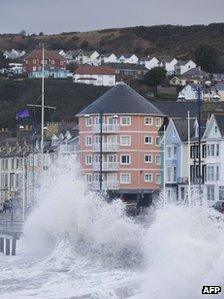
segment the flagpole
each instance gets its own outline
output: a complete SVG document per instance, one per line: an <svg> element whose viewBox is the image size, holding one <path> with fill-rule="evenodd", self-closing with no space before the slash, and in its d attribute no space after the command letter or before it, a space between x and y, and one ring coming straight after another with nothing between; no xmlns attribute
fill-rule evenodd
<svg viewBox="0 0 224 299"><path fill-rule="evenodd" d="M190 172L190 111L188 111L187 113L188 133L188 203L190 206L191 200L191 187Z"/></svg>
<svg viewBox="0 0 224 299"><path fill-rule="evenodd" d="M166 129L164 124L164 133L163 137L164 135L163 139L164 138L163 142L164 152L164 156L163 154L164 158L163 165L164 170L163 173L164 171L163 187L163 204L165 204L166 190L166 142L165 137Z"/></svg>
<svg viewBox="0 0 224 299"><path fill-rule="evenodd" d="M42 44L42 85L41 102L41 174L43 170L43 164L44 146L44 114L45 96L45 73L44 75L45 67L44 68L45 53L44 44Z"/></svg>

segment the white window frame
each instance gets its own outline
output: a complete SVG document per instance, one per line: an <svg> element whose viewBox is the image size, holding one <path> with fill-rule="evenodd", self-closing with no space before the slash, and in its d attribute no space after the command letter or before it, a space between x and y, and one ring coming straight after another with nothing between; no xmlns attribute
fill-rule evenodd
<svg viewBox="0 0 224 299"><path fill-rule="evenodd" d="M85 139L85 146L89 146L88 147L92 146L92 140L92 136L86 136ZM88 141L88 140L91 140L90 144Z"/></svg>
<svg viewBox="0 0 224 299"><path fill-rule="evenodd" d="M92 127L93 123L93 118L92 117L89 117L85 118L85 126L88 127Z"/></svg>
<svg viewBox="0 0 224 299"><path fill-rule="evenodd" d="M153 181L153 174L151 173L145 173L144 176L144 181L148 183L152 183ZM146 179L147 176L150 177L150 180Z"/></svg>
<svg viewBox="0 0 224 299"><path fill-rule="evenodd" d="M153 163L153 155L151 154L145 154L144 157L144 163L150 164ZM151 157L151 160L150 161L146 161L146 157Z"/></svg>
<svg viewBox="0 0 224 299"><path fill-rule="evenodd" d="M156 182L157 184L161 184L161 174L156 174ZM159 178L159 179L158 180L158 178Z"/></svg>
<svg viewBox="0 0 224 299"><path fill-rule="evenodd" d="M124 126L131 126L131 116L122 116L121 119L121 125ZM129 123L123 123L123 122L126 118L126 120L129 119Z"/></svg>
<svg viewBox="0 0 224 299"><path fill-rule="evenodd" d="M155 157L155 161L156 165L161 165L161 154L157 154ZM159 159L159 163L158 164L157 159Z"/></svg>
<svg viewBox="0 0 224 299"><path fill-rule="evenodd" d="M120 145L123 146L131 146L131 135L121 135L120 138ZM125 138L129 139L129 142L127 143L123 143L122 139Z"/></svg>
<svg viewBox="0 0 224 299"><path fill-rule="evenodd" d="M144 138L144 144L152 145L153 143L153 136L149 135L145 135ZM151 142L146 142L146 138L151 138Z"/></svg>
<svg viewBox="0 0 224 299"><path fill-rule="evenodd" d="M93 179L92 173L86 173L86 182L88 183L92 183Z"/></svg>
<svg viewBox="0 0 224 299"><path fill-rule="evenodd" d="M85 158L85 165L92 165L92 159L93 161L92 155L86 155ZM91 162L88 161L88 158L90 158Z"/></svg>
<svg viewBox="0 0 224 299"><path fill-rule="evenodd" d="M161 117L156 117L155 121L156 127L161 127L162 123ZM157 122L158 122L158 123L157 124Z"/></svg>
<svg viewBox="0 0 224 299"><path fill-rule="evenodd" d="M119 162L123 165L130 165L131 163L131 155L129 154L122 154L121 157L121 162ZM123 155L124 156L129 156L129 163L123 163L122 160Z"/></svg>
<svg viewBox="0 0 224 299"><path fill-rule="evenodd" d="M148 126L152 126L153 124L153 117L145 117L144 120L144 124ZM147 120L150 120L148 123Z"/></svg>
<svg viewBox="0 0 224 299"><path fill-rule="evenodd" d="M123 184L131 184L131 173L121 173L120 176L120 183ZM129 176L127 177L129 178L127 182L125 179L125 182L122 178L122 176Z"/></svg>

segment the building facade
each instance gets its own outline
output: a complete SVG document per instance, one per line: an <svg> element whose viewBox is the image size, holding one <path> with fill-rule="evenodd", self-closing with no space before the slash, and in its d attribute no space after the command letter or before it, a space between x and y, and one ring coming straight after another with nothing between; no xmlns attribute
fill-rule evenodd
<svg viewBox="0 0 224 299"><path fill-rule="evenodd" d="M120 196L126 199L144 198L147 202L151 200L153 192L160 188L161 180L161 163L160 140L159 130L163 121L164 116L162 112L124 83L119 83L108 92L78 114L79 120L80 151L79 151L82 170L91 189L99 191L100 185L101 137L102 139L102 189ZM101 116L102 118L102 133L101 130Z"/></svg>

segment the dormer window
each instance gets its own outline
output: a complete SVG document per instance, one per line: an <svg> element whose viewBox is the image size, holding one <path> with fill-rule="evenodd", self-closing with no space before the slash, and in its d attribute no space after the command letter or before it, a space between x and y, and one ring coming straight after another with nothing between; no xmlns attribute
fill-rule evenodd
<svg viewBox="0 0 224 299"><path fill-rule="evenodd" d="M218 131L218 127L216 125L215 127L215 133L219 132Z"/></svg>

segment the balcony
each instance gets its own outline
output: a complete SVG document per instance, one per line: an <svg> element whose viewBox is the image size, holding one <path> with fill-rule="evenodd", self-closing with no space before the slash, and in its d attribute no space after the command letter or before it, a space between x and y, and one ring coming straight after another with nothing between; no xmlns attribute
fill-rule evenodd
<svg viewBox="0 0 224 299"><path fill-rule="evenodd" d="M181 177L177 178L177 183L180 184L188 184L188 177Z"/></svg>
<svg viewBox="0 0 224 299"><path fill-rule="evenodd" d="M117 143L103 143L102 146L102 151L105 152L117 152L119 148L119 144ZM98 143L94 144L93 145L93 151L96 152L100 152L100 144Z"/></svg>
<svg viewBox="0 0 224 299"><path fill-rule="evenodd" d="M119 165L119 163L117 162L103 162L102 165L102 169L105 173L105 171L107 172L114 171L118 171ZM100 162L93 162L93 170L96 171L100 171Z"/></svg>
<svg viewBox="0 0 224 299"><path fill-rule="evenodd" d="M103 124L102 129L103 133L117 133L119 130L119 125L117 124ZM98 125L93 125L93 128L92 129L94 134L99 134L100 132L100 124L96 124Z"/></svg>
<svg viewBox="0 0 224 299"><path fill-rule="evenodd" d="M115 190L119 189L119 181L103 181L102 184L102 189L105 190ZM90 184L90 188L93 190L100 190L100 183L99 181L95 181Z"/></svg>

